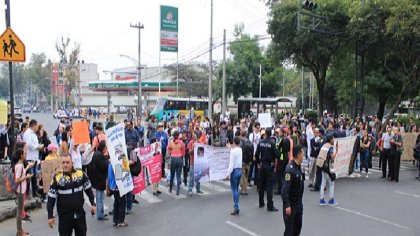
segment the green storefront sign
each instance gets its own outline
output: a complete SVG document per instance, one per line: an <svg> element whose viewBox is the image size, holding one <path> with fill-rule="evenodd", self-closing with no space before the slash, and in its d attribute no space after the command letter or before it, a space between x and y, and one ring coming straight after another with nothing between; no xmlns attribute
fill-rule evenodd
<svg viewBox="0 0 420 236"><path fill-rule="evenodd" d="M178 8L169 6L161 6L161 14L160 25L161 23L160 30L160 50L163 52L178 52Z"/></svg>

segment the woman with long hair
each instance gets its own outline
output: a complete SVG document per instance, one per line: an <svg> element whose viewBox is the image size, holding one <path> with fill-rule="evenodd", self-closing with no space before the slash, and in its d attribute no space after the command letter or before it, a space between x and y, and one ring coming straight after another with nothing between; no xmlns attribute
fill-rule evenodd
<svg viewBox="0 0 420 236"><path fill-rule="evenodd" d="M28 215L27 216L24 210L24 204L27 187L27 180L32 178L33 174L29 174L25 173L35 164L30 163L24 168L24 163L26 160L26 148L17 148L14 154L13 161L13 168L15 177L15 181L18 185L15 193L16 193L17 210L16 212L17 236L25 236L30 234L24 231L22 227L22 220L25 220L27 222L31 222Z"/></svg>
<svg viewBox="0 0 420 236"><path fill-rule="evenodd" d="M65 130L62 134L61 139L61 143L59 149L59 155L67 154L69 153L69 149L68 136L66 131Z"/></svg>
<svg viewBox="0 0 420 236"><path fill-rule="evenodd" d="M239 215L239 185L242 173L242 150L239 146L241 141L239 137L234 137L233 147L230 152L230 160L227 175L227 179L230 179L231 188L233 197L234 207L234 211L229 214L234 215ZM227 144L228 147L230 147L230 144Z"/></svg>
<svg viewBox="0 0 420 236"><path fill-rule="evenodd" d="M211 141L211 145L214 146L220 147L221 146L220 133L219 126L214 126L212 130Z"/></svg>

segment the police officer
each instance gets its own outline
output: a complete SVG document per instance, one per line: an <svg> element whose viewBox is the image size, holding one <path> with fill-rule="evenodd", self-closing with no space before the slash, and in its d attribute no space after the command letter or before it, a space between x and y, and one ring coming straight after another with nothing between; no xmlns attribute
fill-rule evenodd
<svg viewBox="0 0 420 236"><path fill-rule="evenodd" d="M264 133L265 135L262 134L264 137L257 146L255 155L256 161L260 169L259 174L259 184L258 188L259 196L259 207L262 208L265 206L264 199L264 191L268 192L267 193L267 211L274 212L278 211L273 204L273 190L275 174L276 158L276 151L275 143L270 140L271 129L267 128Z"/></svg>
<svg viewBox="0 0 420 236"><path fill-rule="evenodd" d="M284 173L286 166L288 162L288 154L290 150L290 142L289 138L285 135L285 131L282 129L277 129L277 131L279 136L278 140L279 140L278 144L276 143L277 148L279 152L276 171L277 185L277 191L274 193L277 195L281 195L282 184L284 176Z"/></svg>
<svg viewBox="0 0 420 236"><path fill-rule="evenodd" d="M301 230L302 226L303 210L302 197L303 197L304 185L305 176L301 169L301 164L303 160L304 154L302 148L298 145L293 148L293 160L290 161L286 168L285 173L285 177L283 180L282 191L283 211L283 215L285 227L284 236L295 236L300 235Z"/></svg>
<svg viewBox="0 0 420 236"><path fill-rule="evenodd" d="M59 223L58 230L60 236L71 236L74 229L76 236L85 236L87 232L85 213L83 208L84 200L83 189L89 198L91 206L91 215L95 214L96 210L96 205L94 201L94 197L90 181L86 175L82 170L74 170L72 160L69 154L64 154L61 158L63 171L56 174L53 178L48 194L47 213L48 211L48 225L52 228L55 223L55 220L53 214L53 209L57 200L57 211L59 218Z"/></svg>

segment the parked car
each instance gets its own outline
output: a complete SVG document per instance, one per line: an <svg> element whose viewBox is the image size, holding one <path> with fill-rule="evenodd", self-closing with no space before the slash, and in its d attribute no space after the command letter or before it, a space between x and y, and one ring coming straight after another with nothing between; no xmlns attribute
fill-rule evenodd
<svg viewBox="0 0 420 236"><path fill-rule="evenodd" d="M118 113L123 114L127 113L128 110L127 109L125 106L120 106L118 109Z"/></svg>
<svg viewBox="0 0 420 236"><path fill-rule="evenodd" d="M22 108L23 113L31 113L32 111L32 106L29 104L24 104Z"/></svg>
<svg viewBox="0 0 420 236"><path fill-rule="evenodd" d="M68 114L63 110L58 110L54 115L53 113L53 118L58 119L64 118L68 118Z"/></svg>
<svg viewBox="0 0 420 236"><path fill-rule="evenodd" d="M35 113L39 113L40 111L41 110L37 107L35 105L32 109L32 112Z"/></svg>
<svg viewBox="0 0 420 236"><path fill-rule="evenodd" d="M14 107L14 111L15 117L22 117L22 113L23 113L21 108L19 107Z"/></svg>

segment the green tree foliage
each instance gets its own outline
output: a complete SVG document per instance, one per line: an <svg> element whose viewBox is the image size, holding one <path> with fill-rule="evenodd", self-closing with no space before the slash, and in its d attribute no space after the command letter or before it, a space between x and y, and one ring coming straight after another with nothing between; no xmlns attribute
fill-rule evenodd
<svg viewBox="0 0 420 236"><path fill-rule="evenodd" d="M244 28L243 24L236 24L234 34L235 40L231 42L228 49L233 58L226 61L226 91L227 95L232 95L235 102L241 96L247 96L251 94L254 98L259 96L259 88L260 82L259 77L261 64L262 83L261 81L262 90L261 95L263 97L270 97L275 96L275 92L279 91L283 71L281 67L272 63L264 53L258 42L258 37L252 37L244 32ZM217 75L216 88L216 98L220 98L222 91L222 78L223 74L222 65L219 65L216 75Z"/></svg>
<svg viewBox="0 0 420 236"><path fill-rule="evenodd" d="M200 98L204 97L208 97L208 89L207 91L208 86L209 70L208 65L204 64L179 64L178 69L179 88L179 92L185 96L200 97ZM176 82L177 76L177 66L175 63L174 65L170 65L166 67L169 71L171 78L172 82Z"/></svg>
<svg viewBox="0 0 420 236"><path fill-rule="evenodd" d="M44 98L50 94L51 90L51 63L47 59L46 55L43 53L38 54L32 54L30 61L25 68L25 74L27 79L27 83L32 84L33 94L38 96L33 96L34 104L38 103L35 101L41 97Z"/></svg>
<svg viewBox="0 0 420 236"><path fill-rule="evenodd" d="M302 29L298 31L297 26L297 12L301 10L301 0L284 0L272 5L268 27L268 31L273 37L272 46L277 55L278 61L282 62L290 60L297 65L306 67L311 70L315 78L317 84L319 101L319 114L322 115L325 103L324 99L327 71L333 58L347 41L346 30L349 18L347 13L348 9L347 5L347 1L339 0L326 0L319 2L319 6L316 14L326 17L329 20L324 20L313 30ZM311 27L312 18L302 16L301 21L301 25Z"/></svg>

